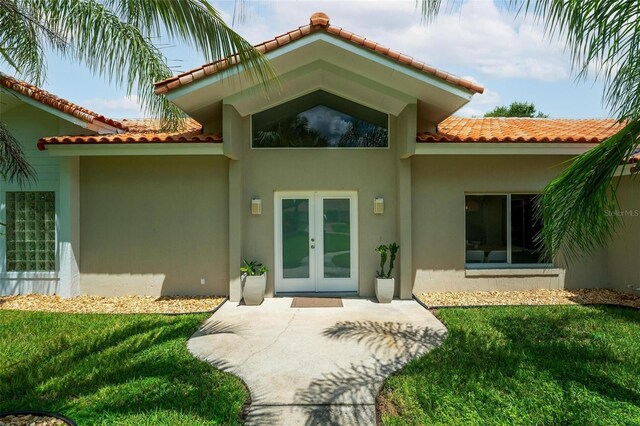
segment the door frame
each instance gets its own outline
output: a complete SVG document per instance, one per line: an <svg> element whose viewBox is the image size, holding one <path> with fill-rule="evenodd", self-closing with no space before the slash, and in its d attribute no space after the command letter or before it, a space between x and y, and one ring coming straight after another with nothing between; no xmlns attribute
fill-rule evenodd
<svg viewBox="0 0 640 426"><path fill-rule="evenodd" d="M315 294L330 293L359 293L359 261L358 242L359 238L358 227L358 192L351 190L335 190L331 191L315 190L299 191L275 191L274 198L274 293L311 293ZM314 238L316 247L313 262L310 255L309 279L314 282L314 289L305 291L279 290L283 280L282 249L282 200L293 198L309 199L309 213L314 215L309 220L310 227L314 229L309 231L309 239ZM319 253L324 253L324 238L315 234L324 223L321 212L323 207L322 203L317 201L327 198L341 198L350 200L350 250L351 278L328 278L320 277L320 273L324 270L318 259L324 258ZM321 279L325 285L331 287L325 289L319 288Z"/></svg>

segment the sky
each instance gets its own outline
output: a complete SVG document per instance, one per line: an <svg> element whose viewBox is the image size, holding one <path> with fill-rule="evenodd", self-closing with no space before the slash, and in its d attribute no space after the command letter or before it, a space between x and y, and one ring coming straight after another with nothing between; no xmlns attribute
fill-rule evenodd
<svg viewBox="0 0 640 426"><path fill-rule="evenodd" d="M577 81L562 43L545 36L542 26L531 17L518 16L502 7L504 0L460 0L457 7L445 7L434 22L424 22L414 0L375 1L371 0L343 1L326 0L270 1L244 0L242 19L236 19L233 28L254 45L306 24L314 12L323 11L329 15L331 25L339 26L441 69L481 84L486 88L484 94L474 96L471 102L455 114L466 116L479 116L499 105L507 105L514 101L534 102L538 110L557 118L601 118L610 116L602 103L602 84L593 80ZM84 67L50 56L47 80L42 87L59 96L112 118L131 118L144 116L134 96L127 96L125 91L92 74ZM174 45L163 50L175 72L191 69L206 62L201 55L184 46ZM229 24L233 22L235 1L210 1Z"/></svg>

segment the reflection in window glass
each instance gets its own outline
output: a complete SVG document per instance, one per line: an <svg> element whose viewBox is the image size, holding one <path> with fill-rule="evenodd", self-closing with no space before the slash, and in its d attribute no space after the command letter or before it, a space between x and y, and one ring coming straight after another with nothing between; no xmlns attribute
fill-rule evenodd
<svg viewBox="0 0 640 426"><path fill-rule="evenodd" d="M535 201L536 196L529 194L520 195L515 194L511 196L511 227L512 249L512 263L519 264L524 264L547 263L546 259L541 259L541 253L535 239L542 228L541 223L535 219L534 213Z"/></svg>
<svg viewBox="0 0 640 426"><path fill-rule="evenodd" d="M522 264L551 263L549 259L542 257L536 238L542 228L542 224L535 219L535 205L536 195L528 194L511 194L509 204L507 195L470 195L466 196L465 208L466 212L466 264L503 263ZM510 218L510 232L507 232L508 218ZM509 253L509 241L511 249Z"/></svg>
<svg viewBox="0 0 640 426"><path fill-rule="evenodd" d="M466 197L466 263L507 263L507 195L474 195Z"/></svg>
<svg viewBox="0 0 640 426"><path fill-rule="evenodd" d="M282 202L282 240L283 278L307 278L310 276L309 265L309 199L284 199Z"/></svg>
<svg viewBox="0 0 640 426"><path fill-rule="evenodd" d="M324 259L324 278L349 278L351 274L350 225L350 199L323 199Z"/></svg>
<svg viewBox="0 0 640 426"><path fill-rule="evenodd" d="M252 147L259 148L286 147L291 148L307 147L318 148L326 147L335 148L345 147L350 148L376 148L388 146L388 115L323 91L317 91L252 116L252 126L253 130Z"/></svg>

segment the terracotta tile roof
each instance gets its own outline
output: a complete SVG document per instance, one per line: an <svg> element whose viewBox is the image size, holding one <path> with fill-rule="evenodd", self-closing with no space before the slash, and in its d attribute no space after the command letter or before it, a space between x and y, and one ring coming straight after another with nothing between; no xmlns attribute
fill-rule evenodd
<svg viewBox="0 0 640 426"><path fill-rule="evenodd" d="M481 142L492 143L599 143L617 132L623 126L613 119L554 119L532 118L466 118L455 116L450 116L438 125L436 133L417 133L417 142L428 143L477 143Z"/></svg>
<svg viewBox="0 0 640 426"><path fill-rule="evenodd" d="M321 12L311 15L309 24L264 42L254 47L262 53L270 52L315 32L322 31L368 49L425 73L436 77L449 83L477 93L483 93L484 89L482 86L435 68L401 53L390 49L370 40L338 27L329 24L329 17ZM227 57L180 74L171 78L155 83L155 93L162 94L228 68L240 62L238 55Z"/></svg>
<svg viewBox="0 0 640 426"><path fill-rule="evenodd" d="M66 100L58 97L46 91L28 83L0 73L0 85L25 96L27 96L43 104L51 107L89 123L96 121L103 123L122 130L128 130L126 126L119 121L110 119Z"/></svg>
<svg viewBox="0 0 640 426"><path fill-rule="evenodd" d="M155 119L126 119L122 121L132 130L126 133L102 135L56 136L43 138L38 141L38 150L45 150L48 145L71 145L104 144L110 145L117 144L150 143L222 143L222 136L217 134L207 134L203 133L201 124L192 119L187 118L181 130L170 132L160 130L160 121Z"/></svg>

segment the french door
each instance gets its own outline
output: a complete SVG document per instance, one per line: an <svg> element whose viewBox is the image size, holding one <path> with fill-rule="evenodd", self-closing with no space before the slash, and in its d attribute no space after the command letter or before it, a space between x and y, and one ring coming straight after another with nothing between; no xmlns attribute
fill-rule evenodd
<svg viewBox="0 0 640 426"><path fill-rule="evenodd" d="M275 286L277 293L290 292L358 292L357 212L357 196L355 191L340 191L338 192L277 192L275 196Z"/></svg>

